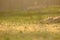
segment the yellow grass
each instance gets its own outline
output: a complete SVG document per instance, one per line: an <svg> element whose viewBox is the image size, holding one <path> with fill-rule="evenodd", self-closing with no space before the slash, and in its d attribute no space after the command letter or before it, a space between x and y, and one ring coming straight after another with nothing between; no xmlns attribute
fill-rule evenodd
<svg viewBox="0 0 60 40"><path fill-rule="evenodd" d="M9 32L10 31L15 32L13 31L22 32L26 33L27 31L27 33L34 32L39 32L37 31L41 32L46 31L56 33L58 33L60 30L59 31L60 25L58 24L28 24L16 25L10 25L6 24L8 25L5 24L1 25L0 26L0 31L5 31Z"/></svg>

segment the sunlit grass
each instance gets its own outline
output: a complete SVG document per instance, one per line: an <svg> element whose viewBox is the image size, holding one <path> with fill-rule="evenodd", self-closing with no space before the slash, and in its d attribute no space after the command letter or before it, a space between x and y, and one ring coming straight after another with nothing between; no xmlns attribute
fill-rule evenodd
<svg viewBox="0 0 60 40"><path fill-rule="evenodd" d="M60 40L60 36L59 32L60 34L60 28L59 30L60 26L57 21L57 24L54 23L52 24L53 23L49 24L44 23L43 25L43 20L46 18L51 17L60 16L60 7L49 7L38 11L25 11L27 12L23 11L20 11L16 12L18 11L14 12L9 11L11 12L0 12L0 40ZM59 23L60 23L60 22L59 21ZM1 29L2 29L2 30L1 31Z"/></svg>

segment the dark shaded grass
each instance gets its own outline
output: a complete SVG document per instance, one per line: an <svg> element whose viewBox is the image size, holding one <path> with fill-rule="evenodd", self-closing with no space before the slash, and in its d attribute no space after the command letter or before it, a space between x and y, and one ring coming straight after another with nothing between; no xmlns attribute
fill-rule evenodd
<svg viewBox="0 0 60 40"><path fill-rule="evenodd" d="M55 33L45 32L40 32L28 33L16 33L18 34L12 33L0 32L0 40L60 40L60 34L59 33ZM1 35L1 33L2 33L2 34Z"/></svg>

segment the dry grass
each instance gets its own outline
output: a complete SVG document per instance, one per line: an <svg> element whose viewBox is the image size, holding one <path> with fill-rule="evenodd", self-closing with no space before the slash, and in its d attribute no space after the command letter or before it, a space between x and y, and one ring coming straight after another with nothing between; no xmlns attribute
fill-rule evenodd
<svg viewBox="0 0 60 40"><path fill-rule="evenodd" d="M4 25L4 22L1 26L0 24L0 31L15 31L20 32L20 31L25 33L26 32L39 32L37 31L41 32L46 31L51 32L58 33L60 30L59 31L60 25L58 24L31 24L33 23L29 24L24 24L16 25L17 24L12 25L14 24L10 25L6 23Z"/></svg>

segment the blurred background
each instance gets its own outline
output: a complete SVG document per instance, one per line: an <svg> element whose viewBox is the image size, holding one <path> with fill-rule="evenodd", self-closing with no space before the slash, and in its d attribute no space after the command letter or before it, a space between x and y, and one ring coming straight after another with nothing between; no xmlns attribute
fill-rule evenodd
<svg viewBox="0 0 60 40"><path fill-rule="evenodd" d="M44 8L50 6L59 6L60 4L60 0L0 0L0 11L21 11L26 10L24 11L29 10L41 10L39 9Z"/></svg>

